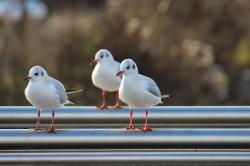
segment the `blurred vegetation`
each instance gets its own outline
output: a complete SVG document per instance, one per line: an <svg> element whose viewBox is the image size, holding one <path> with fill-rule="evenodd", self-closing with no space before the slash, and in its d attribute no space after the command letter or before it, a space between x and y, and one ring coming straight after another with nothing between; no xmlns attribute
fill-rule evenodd
<svg viewBox="0 0 250 166"><path fill-rule="evenodd" d="M164 105L227 105L250 104L250 19L250 1L246 0L129 0L74 0L70 1L66 0L59 1L43 0L48 8L48 15L42 19L37 20L33 19L23 10L24 15L17 21L12 21L8 16L0 19L0 75L1 79L0 86L0 105L29 105L24 96L23 91L27 84L22 79L33 65L40 65L47 69L48 73L62 82L68 88L73 89L81 88L88 89L85 93L71 96L71 100L78 105L94 105L100 101L100 91L91 84L91 73L93 68L88 65L97 51L102 48L107 48L112 52L116 60L121 61L126 58L131 58L136 61L140 72L153 78L158 84L162 92L172 94L172 98L165 101Z"/></svg>

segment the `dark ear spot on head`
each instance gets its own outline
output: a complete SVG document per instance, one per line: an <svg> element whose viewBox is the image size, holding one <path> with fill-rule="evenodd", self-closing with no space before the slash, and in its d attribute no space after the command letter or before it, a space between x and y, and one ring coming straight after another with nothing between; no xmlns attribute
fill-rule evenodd
<svg viewBox="0 0 250 166"><path fill-rule="evenodd" d="M42 71L41 73L42 77L44 74Z"/></svg>
<svg viewBox="0 0 250 166"><path fill-rule="evenodd" d="M132 68L133 66L133 69L135 69L135 65L133 64Z"/></svg>

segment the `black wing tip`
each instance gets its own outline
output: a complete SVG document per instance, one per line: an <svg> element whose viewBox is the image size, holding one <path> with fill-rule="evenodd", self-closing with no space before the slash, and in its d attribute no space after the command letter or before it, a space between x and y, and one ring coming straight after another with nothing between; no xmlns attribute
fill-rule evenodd
<svg viewBox="0 0 250 166"><path fill-rule="evenodd" d="M66 92L68 93L78 91L86 92L88 90L84 89L77 89L79 90L75 89L67 89Z"/></svg>

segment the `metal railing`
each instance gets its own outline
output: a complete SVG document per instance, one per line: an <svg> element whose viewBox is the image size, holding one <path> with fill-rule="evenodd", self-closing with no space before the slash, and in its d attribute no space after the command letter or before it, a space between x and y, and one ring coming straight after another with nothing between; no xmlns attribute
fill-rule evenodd
<svg viewBox="0 0 250 166"><path fill-rule="evenodd" d="M186 127L188 128L193 127L204 128L219 127L217 128L226 127L250 127L250 107L247 106L243 107L237 106L231 107L227 106L223 107L219 106L214 106L210 107L204 106L191 107L181 106L173 106L169 107L154 107L149 110L149 120L152 126L156 128ZM111 109L102 111L93 107L73 107L69 106L58 110L56 110L55 121L57 127L62 128L120 128L125 127L129 121L129 117L128 108L126 107L120 110L113 110ZM34 107L0 107L0 128L32 128L36 122L37 112ZM134 109L133 119L134 123L141 127L145 120L144 110L138 109ZM46 110L41 113L41 122L43 126L49 126L51 115L51 110Z"/></svg>
<svg viewBox="0 0 250 166"><path fill-rule="evenodd" d="M99 110L94 107L66 107L56 111L56 127L60 127L55 134L44 131L33 131L31 128L35 126L37 113L34 107L0 107L0 164L36 164L59 163L85 163L97 165L122 163L133 164L148 164L152 165L163 164L177 165L204 164L214 165L241 164L250 164L250 107L233 106L217 107L205 107L201 106L195 107L180 107L154 107L150 109L149 118L153 131L145 133L138 129L131 131L124 130L128 123L129 119L128 108L126 107L120 110L109 110L103 111ZM136 109L134 112L134 123L136 127L141 127L145 119L144 110ZM50 122L50 111L45 111L41 113L41 123L47 126Z"/></svg>
<svg viewBox="0 0 250 166"><path fill-rule="evenodd" d="M190 166L190 163L211 163L216 164L220 163L220 166L223 163L237 164L244 163L250 163L250 152L40 152L32 153L28 152L24 153L18 153L0 153L0 164L39 164L56 163L71 164L82 163L101 164L101 165L110 163L115 164L124 163L128 163L149 165L170 164L178 163L184 165L188 164ZM211 166L211 164L208 165Z"/></svg>
<svg viewBox="0 0 250 166"><path fill-rule="evenodd" d="M250 129L156 129L152 132L143 133L142 131L138 130L132 131L128 131L124 129L58 129L56 134L44 132L38 132L31 129L2 129L0 132L0 147L8 149L12 148L31 149L40 148L44 149L59 148L94 148L103 147L112 149L121 148L240 148L250 148Z"/></svg>

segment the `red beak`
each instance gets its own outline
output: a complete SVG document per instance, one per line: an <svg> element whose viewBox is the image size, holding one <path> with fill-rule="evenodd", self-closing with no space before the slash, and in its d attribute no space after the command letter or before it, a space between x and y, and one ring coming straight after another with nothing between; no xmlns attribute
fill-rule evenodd
<svg viewBox="0 0 250 166"><path fill-rule="evenodd" d="M23 80L25 80L23 81L29 80L32 78L28 76L27 76L26 77L25 76Z"/></svg>
<svg viewBox="0 0 250 166"><path fill-rule="evenodd" d="M96 65L97 64L97 60L93 59L91 63L90 62L90 66Z"/></svg>
<svg viewBox="0 0 250 166"><path fill-rule="evenodd" d="M119 71L116 75L116 76L120 76L123 75L124 71Z"/></svg>

